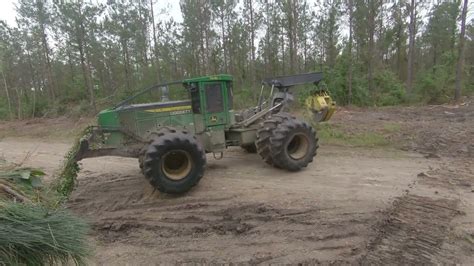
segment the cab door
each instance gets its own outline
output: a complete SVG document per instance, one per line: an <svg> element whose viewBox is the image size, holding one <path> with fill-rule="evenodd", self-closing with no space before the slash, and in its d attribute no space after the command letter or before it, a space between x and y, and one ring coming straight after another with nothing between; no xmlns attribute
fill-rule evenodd
<svg viewBox="0 0 474 266"><path fill-rule="evenodd" d="M228 123L227 118L226 105L227 107L224 89L223 82L203 82L201 87L203 91L205 106L204 110L205 122L206 128L211 127L225 125Z"/></svg>

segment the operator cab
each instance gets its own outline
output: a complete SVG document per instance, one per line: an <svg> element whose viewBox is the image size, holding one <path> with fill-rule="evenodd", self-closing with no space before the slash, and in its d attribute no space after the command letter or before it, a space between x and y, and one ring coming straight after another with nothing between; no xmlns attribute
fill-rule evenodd
<svg viewBox="0 0 474 266"><path fill-rule="evenodd" d="M206 148L206 152L221 153L225 150L226 146L225 131L228 128L234 123L233 104L232 76L223 74L189 79L183 81L183 85L189 90L191 102L191 109L193 117L195 133L197 137Z"/></svg>
<svg viewBox="0 0 474 266"><path fill-rule="evenodd" d="M232 76L228 75L215 75L209 76L184 80L185 87L189 89L190 95L192 111L195 117L194 122L195 120L196 133L211 130L221 130L232 124L233 120L233 95Z"/></svg>

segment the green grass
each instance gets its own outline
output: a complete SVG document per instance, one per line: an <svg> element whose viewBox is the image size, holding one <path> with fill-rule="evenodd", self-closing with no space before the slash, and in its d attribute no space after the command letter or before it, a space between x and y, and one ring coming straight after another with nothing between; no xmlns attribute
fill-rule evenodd
<svg viewBox="0 0 474 266"><path fill-rule="evenodd" d="M396 123L387 123L383 125L383 127L384 131L388 133L392 133L399 132L401 129L401 125Z"/></svg>
<svg viewBox="0 0 474 266"><path fill-rule="evenodd" d="M346 132L338 127L327 123L323 123L315 126L317 130L319 138L322 143L329 144L346 146L359 147L374 147L387 146L391 143L381 134L376 132L360 132L354 133L350 132Z"/></svg>

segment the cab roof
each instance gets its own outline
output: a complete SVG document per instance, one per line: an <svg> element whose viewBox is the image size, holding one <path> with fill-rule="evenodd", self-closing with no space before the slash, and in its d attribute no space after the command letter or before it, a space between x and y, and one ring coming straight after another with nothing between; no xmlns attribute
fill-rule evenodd
<svg viewBox="0 0 474 266"><path fill-rule="evenodd" d="M215 81L232 81L233 79L231 75L227 74L216 74L218 75L213 75L207 76L197 77L183 80L183 83L194 83L198 82Z"/></svg>

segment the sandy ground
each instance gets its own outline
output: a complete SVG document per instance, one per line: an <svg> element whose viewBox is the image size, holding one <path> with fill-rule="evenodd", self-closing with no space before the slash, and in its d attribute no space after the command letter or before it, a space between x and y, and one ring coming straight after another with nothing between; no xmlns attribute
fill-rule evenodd
<svg viewBox="0 0 474 266"><path fill-rule="evenodd" d="M291 173L272 168L264 163L254 154L249 154L237 148L230 149L221 161L209 157L205 176L196 188L183 196L168 196L153 190L140 173L137 160L111 157L84 159L76 188L66 206L92 223L91 239L96 247L96 253L90 264L125 265L145 265L159 263L300 263L433 264L472 263L474 259L474 161L471 151L474 118L471 107L461 107L447 113L436 111L433 120L431 109L417 108L395 112L391 109L373 110L341 110L334 119L333 125L354 132L364 129L379 130L382 118L400 124L401 128L387 137L399 143L395 148L385 147L374 148L321 145L315 162L301 172ZM0 155L9 161L22 162L26 165L44 168L50 176L57 170L71 143L65 140L53 141L35 136L35 138L8 136L0 140ZM434 145L433 138L443 141L444 145ZM459 109L457 120L450 120ZM451 131L457 133L446 136Z"/></svg>

